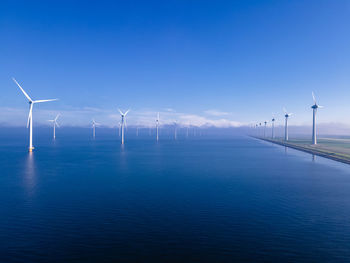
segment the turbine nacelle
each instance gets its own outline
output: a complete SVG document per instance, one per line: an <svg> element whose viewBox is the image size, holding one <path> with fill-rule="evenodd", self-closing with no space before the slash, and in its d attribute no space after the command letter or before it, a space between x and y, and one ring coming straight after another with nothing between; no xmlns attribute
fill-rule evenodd
<svg viewBox="0 0 350 263"><path fill-rule="evenodd" d="M56 114L58 115L54 118L56 119L50 120L48 120L48 121L53 123L54 125L55 126L60 127L57 121L60 115L61 114Z"/></svg>
<svg viewBox="0 0 350 263"><path fill-rule="evenodd" d="M122 117L125 117L130 110L129 108L124 114L119 108L118 110Z"/></svg>
<svg viewBox="0 0 350 263"><path fill-rule="evenodd" d="M285 113L284 117L287 118L288 118L292 115L294 114L292 113L287 113L287 111L284 107L283 109L284 113Z"/></svg>
<svg viewBox="0 0 350 263"><path fill-rule="evenodd" d="M92 126L95 127L96 126L101 124L97 123L93 118L92 122Z"/></svg>
<svg viewBox="0 0 350 263"><path fill-rule="evenodd" d="M314 103L315 104L310 107L313 109L323 108L323 106L318 105L315 97L314 92L312 92L312 96Z"/></svg>

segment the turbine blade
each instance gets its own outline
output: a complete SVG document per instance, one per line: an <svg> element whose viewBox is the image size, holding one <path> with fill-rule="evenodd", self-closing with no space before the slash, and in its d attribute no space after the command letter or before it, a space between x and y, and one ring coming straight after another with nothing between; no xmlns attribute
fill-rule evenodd
<svg viewBox="0 0 350 263"><path fill-rule="evenodd" d="M286 115L287 111L285 107L283 107L283 110Z"/></svg>
<svg viewBox="0 0 350 263"><path fill-rule="evenodd" d="M31 118L32 114L33 107L33 103L32 105L31 103L29 112L28 116L27 125L27 129L29 126L29 122Z"/></svg>
<svg viewBox="0 0 350 263"><path fill-rule="evenodd" d="M318 108L324 108L324 106L318 105Z"/></svg>
<svg viewBox="0 0 350 263"><path fill-rule="evenodd" d="M40 103L44 102L55 101L59 99L48 99L46 100L37 100L32 102L35 103Z"/></svg>
<svg viewBox="0 0 350 263"><path fill-rule="evenodd" d="M19 84L15 79L16 78L12 78L13 80L21 90L22 92L31 103L32 101L32 100L29 96Z"/></svg>
<svg viewBox="0 0 350 263"><path fill-rule="evenodd" d="M56 118L55 119L56 122L58 118L59 118L60 114L57 114Z"/></svg>
<svg viewBox="0 0 350 263"><path fill-rule="evenodd" d="M316 100L313 90L312 92L312 97L315 104L316 104Z"/></svg>
<svg viewBox="0 0 350 263"><path fill-rule="evenodd" d="M60 126L55 120L55 125L60 128Z"/></svg>
<svg viewBox="0 0 350 263"><path fill-rule="evenodd" d="M124 115L122 111L119 109L118 110L121 115Z"/></svg>
<svg viewBox="0 0 350 263"><path fill-rule="evenodd" d="M124 115L125 117L130 110L129 108L125 113Z"/></svg>

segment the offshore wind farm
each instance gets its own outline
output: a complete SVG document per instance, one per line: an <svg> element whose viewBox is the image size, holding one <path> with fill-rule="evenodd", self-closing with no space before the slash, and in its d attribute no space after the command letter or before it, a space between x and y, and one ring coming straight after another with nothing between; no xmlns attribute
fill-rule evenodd
<svg viewBox="0 0 350 263"><path fill-rule="evenodd" d="M120 1L102 1L97 2L67 1L41 3L24 1L5 1L0 9L1 56L0 71L1 102L0 109L0 225L0 262L334 262L350 262L350 109L348 101L350 94L350 37L348 33L350 5L348 1Z"/></svg>

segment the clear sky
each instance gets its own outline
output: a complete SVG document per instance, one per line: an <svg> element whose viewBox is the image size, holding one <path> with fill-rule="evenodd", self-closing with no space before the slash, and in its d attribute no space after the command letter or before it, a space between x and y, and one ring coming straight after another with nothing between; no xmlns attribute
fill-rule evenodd
<svg viewBox="0 0 350 263"><path fill-rule="evenodd" d="M44 122L58 112L62 114L61 124L70 125L86 125L93 117L106 125L114 125L119 119L116 108L126 109L131 108L129 123L153 123L156 111L160 111L164 123L176 120L183 123L201 124L207 122L217 126L233 125L270 119L273 112L282 125L282 106L294 114L291 124L311 124L312 113L310 107L312 103L311 91L315 92L320 104L325 106L318 114L320 123L336 122L350 124L350 1L310 1L248 1L189 1L1 1L0 16L0 70L1 104L0 123L8 125L25 125L28 108L25 97L11 80L12 75L34 99L60 98L60 101L35 105L34 122Z"/></svg>

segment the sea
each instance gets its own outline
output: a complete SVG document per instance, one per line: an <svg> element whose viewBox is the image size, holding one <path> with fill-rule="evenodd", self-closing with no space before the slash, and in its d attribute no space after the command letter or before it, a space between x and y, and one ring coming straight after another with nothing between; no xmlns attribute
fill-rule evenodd
<svg viewBox="0 0 350 263"><path fill-rule="evenodd" d="M125 144L121 145L117 131L107 132L96 130L96 139L92 138L91 129L57 129L55 141L49 129L35 130L34 142L35 150L31 153L27 152L28 142L27 129L4 129L0 131L0 262L350 262L350 166L323 158L259 140L245 135L225 136L204 136L179 134L176 141L170 134L161 134L157 143L154 132L150 134L146 131L137 136L126 133Z"/></svg>

